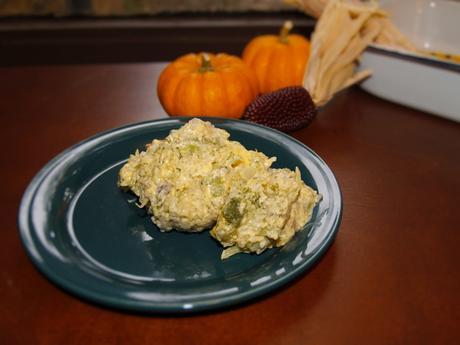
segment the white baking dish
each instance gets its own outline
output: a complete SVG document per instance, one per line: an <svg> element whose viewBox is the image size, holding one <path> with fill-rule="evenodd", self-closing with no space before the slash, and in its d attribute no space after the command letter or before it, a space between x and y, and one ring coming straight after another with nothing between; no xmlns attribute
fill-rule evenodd
<svg viewBox="0 0 460 345"><path fill-rule="evenodd" d="M382 98L460 122L460 64L451 61L447 61L376 45L372 45L364 53L361 60L360 69L372 69L373 75L361 84L362 88L371 93ZM403 1L393 0L381 1L381 6L391 14L391 19L400 30L416 45L421 48L453 54L460 54L460 3L444 0L407 0Z"/></svg>

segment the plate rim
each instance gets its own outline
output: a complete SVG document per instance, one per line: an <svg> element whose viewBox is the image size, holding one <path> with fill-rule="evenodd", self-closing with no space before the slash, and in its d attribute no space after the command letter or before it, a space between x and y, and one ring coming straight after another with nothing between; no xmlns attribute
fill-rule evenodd
<svg viewBox="0 0 460 345"><path fill-rule="evenodd" d="M332 179L332 184L338 193L334 196L340 198L334 202L338 207L338 212L327 234L309 260L306 260L287 273L268 282L244 291L221 297L208 298L194 303L192 308L185 308L187 302L181 301L162 303L149 303L145 301L122 298L117 296L105 295L96 290L91 290L74 284L70 280L55 273L52 268L40 262L34 254L28 244L32 241L27 238L33 231L33 227L29 222L30 214L34 197L43 179L65 158L76 149L87 143L110 134L118 133L127 129L133 129L161 123L182 124L189 121L192 117L171 117L132 123L99 132L84 139L65 149L48 161L34 176L27 185L19 205L17 219L18 229L22 245L33 264L48 280L79 298L93 302L99 305L125 310L151 313L168 314L175 313L179 314L222 309L233 305L242 304L270 293L291 282L314 267L333 243L336 236L342 219L343 209L343 195L334 172L317 153L299 140L281 131L243 120L214 117L197 117L214 124L227 123L238 123L244 126L255 126L280 136L299 145L310 153L321 165Z"/></svg>

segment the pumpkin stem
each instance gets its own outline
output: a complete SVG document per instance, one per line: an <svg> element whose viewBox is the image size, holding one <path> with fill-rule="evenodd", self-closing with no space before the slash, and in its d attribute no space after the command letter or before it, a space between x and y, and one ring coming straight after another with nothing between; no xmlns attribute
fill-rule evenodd
<svg viewBox="0 0 460 345"><path fill-rule="evenodd" d="M202 73L214 71L214 69L211 63L210 57L209 54L205 53L201 53L201 65L199 69L199 72Z"/></svg>
<svg viewBox="0 0 460 345"><path fill-rule="evenodd" d="M293 26L293 22L289 20L287 21L285 21L280 31L279 37L279 41L282 43L287 44L288 42L288 35L291 30L292 30Z"/></svg>

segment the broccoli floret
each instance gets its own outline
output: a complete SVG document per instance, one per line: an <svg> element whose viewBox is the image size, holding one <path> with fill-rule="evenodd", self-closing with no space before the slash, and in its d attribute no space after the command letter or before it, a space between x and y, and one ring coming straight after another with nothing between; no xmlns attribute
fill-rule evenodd
<svg viewBox="0 0 460 345"><path fill-rule="evenodd" d="M240 211L239 207L241 202L240 199L236 198L232 198L226 205L223 210L223 217L224 217L226 221L235 226L239 225L243 217L243 215Z"/></svg>

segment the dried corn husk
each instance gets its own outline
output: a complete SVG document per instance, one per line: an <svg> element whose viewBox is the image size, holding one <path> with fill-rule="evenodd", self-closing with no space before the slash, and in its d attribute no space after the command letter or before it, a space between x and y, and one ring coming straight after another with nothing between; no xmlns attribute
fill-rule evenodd
<svg viewBox="0 0 460 345"><path fill-rule="evenodd" d="M347 87L359 82L372 74L370 70L356 72L356 66L362 53L370 43L376 43L390 45L394 47L414 51L415 47L411 43L391 22L387 17L387 13L380 9L377 2L373 1L365 2L354 0L284 0L298 7L308 14L318 18L311 40L311 51L308 65L304 80L304 84L316 105L322 105L331 99L333 95Z"/></svg>

